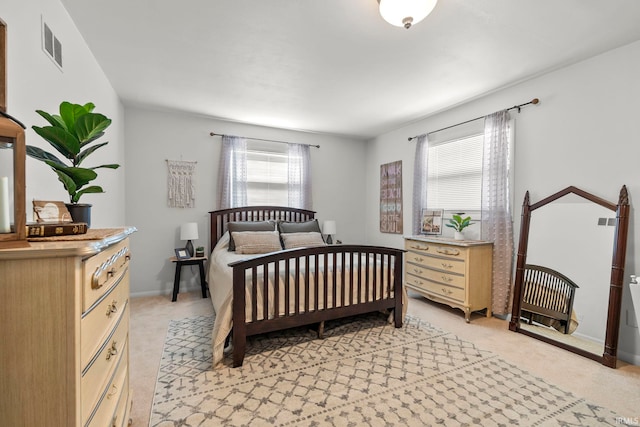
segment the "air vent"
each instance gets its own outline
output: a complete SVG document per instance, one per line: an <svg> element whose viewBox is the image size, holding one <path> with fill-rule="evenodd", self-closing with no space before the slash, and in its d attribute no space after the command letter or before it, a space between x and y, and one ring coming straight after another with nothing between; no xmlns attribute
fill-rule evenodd
<svg viewBox="0 0 640 427"><path fill-rule="evenodd" d="M45 23L43 18L42 23L42 40L43 50L52 61L62 70L62 45L58 38L55 35L47 23Z"/></svg>

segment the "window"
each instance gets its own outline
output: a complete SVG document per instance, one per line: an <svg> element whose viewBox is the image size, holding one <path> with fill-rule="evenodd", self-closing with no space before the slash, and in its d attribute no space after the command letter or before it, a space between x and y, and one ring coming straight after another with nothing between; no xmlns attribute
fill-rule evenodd
<svg viewBox="0 0 640 427"><path fill-rule="evenodd" d="M218 196L220 209L243 206L276 205L307 209L312 209L312 194L309 145L303 144L281 143L272 141L250 140L239 136L224 135L220 160Z"/></svg>
<svg viewBox="0 0 640 427"><path fill-rule="evenodd" d="M431 208L443 209L447 211L458 211L462 212L479 211L481 207L482 164L484 135L482 133L429 145L428 151L427 200L427 206Z"/></svg>
<svg viewBox="0 0 640 427"><path fill-rule="evenodd" d="M287 206L288 202L288 148L286 144L269 144L264 142L252 141L247 141L247 197L248 205L254 206L265 205L270 205Z"/></svg>

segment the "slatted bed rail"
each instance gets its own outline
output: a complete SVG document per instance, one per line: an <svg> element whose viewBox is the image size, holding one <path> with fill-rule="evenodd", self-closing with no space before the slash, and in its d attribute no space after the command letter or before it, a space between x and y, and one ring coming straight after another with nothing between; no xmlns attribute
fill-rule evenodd
<svg viewBox="0 0 640 427"><path fill-rule="evenodd" d="M404 250L384 247L353 245L330 245L319 247L311 247L287 250L229 264L233 271L233 330L234 366L242 366L247 336L298 326L319 323L322 329L323 321L381 310L394 309L394 323L396 327L402 327L402 261Z"/></svg>
<svg viewBox="0 0 640 427"><path fill-rule="evenodd" d="M566 335L569 330L576 290L580 287L566 276L559 272L547 267L529 264L526 264L524 269L522 305L522 309L523 317L528 318L530 322L534 314L553 319L560 320L564 326Z"/></svg>

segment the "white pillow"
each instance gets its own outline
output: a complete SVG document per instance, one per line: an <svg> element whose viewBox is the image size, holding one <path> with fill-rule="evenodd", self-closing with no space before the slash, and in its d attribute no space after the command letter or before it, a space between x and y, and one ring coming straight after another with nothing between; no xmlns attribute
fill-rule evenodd
<svg viewBox="0 0 640 427"><path fill-rule="evenodd" d="M277 231L243 231L241 232L232 232L231 234L235 243L235 252L242 254L259 254L272 252L282 250L281 244L279 239L279 235Z"/></svg>
<svg viewBox="0 0 640 427"><path fill-rule="evenodd" d="M296 233L282 233L281 237L283 241L285 249L289 249L301 247L320 246L326 245L322 237L321 233L317 232L300 232Z"/></svg>

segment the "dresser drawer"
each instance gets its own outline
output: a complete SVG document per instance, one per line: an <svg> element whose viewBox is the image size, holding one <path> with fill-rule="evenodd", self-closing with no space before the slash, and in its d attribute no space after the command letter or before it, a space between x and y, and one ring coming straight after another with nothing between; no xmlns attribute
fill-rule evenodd
<svg viewBox="0 0 640 427"><path fill-rule="evenodd" d="M104 341L101 347L82 373L81 383L82 391L82 419L85 420L90 416L97 403L101 397L106 386L110 381L117 366L122 365L121 361L127 357L127 345L129 325L129 307L126 305L113 333Z"/></svg>
<svg viewBox="0 0 640 427"><path fill-rule="evenodd" d="M128 238L107 248L98 254L83 261L83 312L86 311L116 283L117 283L128 267L131 256L129 245L129 240Z"/></svg>
<svg viewBox="0 0 640 427"><path fill-rule="evenodd" d="M122 316L128 303L129 295L129 271L127 270L117 283L87 312L82 315L81 324L81 365L83 369L106 339Z"/></svg>
<svg viewBox="0 0 640 427"><path fill-rule="evenodd" d="M407 252L405 255L407 262L421 265L419 266L407 265L408 270L411 270L415 268L415 274L419 275L423 274L417 270L423 270L419 267L422 266L463 275L465 274L465 261L460 259L444 258L426 255L421 253L411 252Z"/></svg>
<svg viewBox="0 0 640 427"><path fill-rule="evenodd" d="M413 240L407 240L405 243L405 249L411 252L417 252L426 255L444 257L460 260L467 260L467 248L439 244L437 243L415 241Z"/></svg>
<svg viewBox="0 0 640 427"><path fill-rule="evenodd" d="M416 290L444 297L461 302L465 300L465 289L431 281L421 277L414 276L410 274L407 274L406 279L406 283L409 288L417 288Z"/></svg>
<svg viewBox="0 0 640 427"><path fill-rule="evenodd" d="M131 400L130 395L129 380L128 375L125 378L125 384L123 384L122 393L116 409L116 411L109 426L112 427L128 427L130 418Z"/></svg>
<svg viewBox="0 0 640 427"><path fill-rule="evenodd" d="M83 416L83 425L90 427L110 427L114 426L119 427L123 425L124 416L128 412L127 403L129 399L128 354L123 354L115 372L107 386L102 390L97 403L89 415L91 419L85 420ZM126 346L125 351L129 352Z"/></svg>

